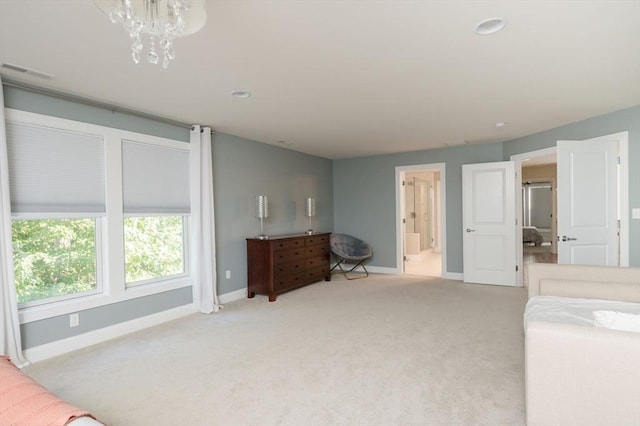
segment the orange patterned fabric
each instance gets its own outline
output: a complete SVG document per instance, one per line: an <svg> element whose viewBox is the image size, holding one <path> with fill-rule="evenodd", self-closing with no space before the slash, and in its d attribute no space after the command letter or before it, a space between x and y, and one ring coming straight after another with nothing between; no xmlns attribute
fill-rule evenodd
<svg viewBox="0 0 640 426"><path fill-rule="evenodd" d="M87 412L65 402L51 393L45 388L23 373L13 364L7 356L0 356L0 425L5 426L61 426L65 425L75 418L83 416L92 416Z"/></svg>

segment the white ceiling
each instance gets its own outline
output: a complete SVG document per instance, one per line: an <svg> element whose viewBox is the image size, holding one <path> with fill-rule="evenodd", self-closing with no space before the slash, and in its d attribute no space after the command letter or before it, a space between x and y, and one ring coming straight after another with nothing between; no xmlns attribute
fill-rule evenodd
<svg viewBox="0 0 640 426"><path fill-rule="evenodd" d="M130 58L129 37L89 0L0 0L0 60L56 75L51 82L3 70L3 77L126 107L188 123L210 124L214 129L263 142L281 144L295 150L334 159L442 147L446 144L482 143L508 140L576 121L640 104L640 1L449 1L299 0L207 1L208 19L204 30L175 42L177 56L167 70L145 63L134 65ZM497 16L505 17L509 23L502 32L484 37L473 33L478 21ZM232 90L251 91L249 100L230 97ZM507 122L507 127L496 128L497 121Z"/></svg>

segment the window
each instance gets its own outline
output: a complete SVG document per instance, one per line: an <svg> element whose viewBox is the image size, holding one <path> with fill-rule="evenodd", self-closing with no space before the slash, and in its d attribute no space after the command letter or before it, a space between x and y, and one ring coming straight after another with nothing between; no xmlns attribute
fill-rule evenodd
<svg viewBox="0 0 640 426"><path fill-rule="evenodd" d="M185 237L186 219L190 209L189 174L189 151L170 145L151 144L130 140L122 140L122 147L124 230L126 274L127 286L143 284L186 273L185 249Z"/></svg>
<svg viewBox="0 0 640 426"><path fill-rule="evenodd" d="M22 322L29 322L179 288L191 285L187 231L189 226L191 190L189 178L190 147L189 143L21 111L6 109L6 123L12 219L12 236L16 285Z"/></svg>
<svg viewBox="0 0 640 426"><path fill-rule="evenodd" d="M143 283L153 280L185 274L185 218L181 216L148 216L146 217L127 217L124 221L126 278L127 284Z"/></svg>
<svg viewBox="0 0 640 426"><path fill-rule="evenodd" d="M72 297L93 292L99 289L100 282L98 270L97 217L104 216L105 209L104 180L104 140L96 135L41 126L9 122L7 126L7 142L10 170L11 207L14 217L12 224L12 237L16 288L19 305L30 305Z"/></svg>
<svg viewBox="0 0 640 426"><path fill-rule="evenodd" d="M44 299L61 299L67 296L93 292L98 289L96 253L96 219L14 219L12 225L13 257L18 303L22 305L33 304Z"/></svg>

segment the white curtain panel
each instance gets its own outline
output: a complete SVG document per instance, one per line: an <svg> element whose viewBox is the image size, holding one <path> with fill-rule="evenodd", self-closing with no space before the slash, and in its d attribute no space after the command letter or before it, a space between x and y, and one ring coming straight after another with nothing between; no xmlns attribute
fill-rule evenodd
<svg viewBox="0 0 640 426"><path fill-rule="evenodd" d="M212 165L211 130L208 126L202 128L198 125L193 125L190 135L191 149L190 153L191 218L189 223L191 247L191 262L193 281L193 301L196 307L203 313L217 312L222 306L218 303L215 249L214 203Z"/></svg>
<svg viewBox="0 0 640 426"><path fill-rule="evenodd" d="M14 364L21 368L29 363L22 352L19 318L13 266L11 231L11 216L8 162L4 101L1 77L0 79L0 291L0 319L2 323L0 329L0 355L8 355Z"/></svg>

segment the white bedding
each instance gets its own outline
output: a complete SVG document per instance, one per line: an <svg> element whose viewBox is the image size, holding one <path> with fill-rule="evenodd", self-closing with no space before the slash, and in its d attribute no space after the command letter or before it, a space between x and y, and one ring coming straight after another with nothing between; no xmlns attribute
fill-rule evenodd
<svg viewBox="0 0 640 426"><path fill-rule="evenodd" d="M524 319L525 331L529 322L537 321L561 323L579 325L588 327L607 326L597 321L595 312L604 311L621 313L635 321L636 317L640 322L640 303L635 303L605 300L595 299L575 298L551 296L534 296L528 302L525 310Z"/></svg>

